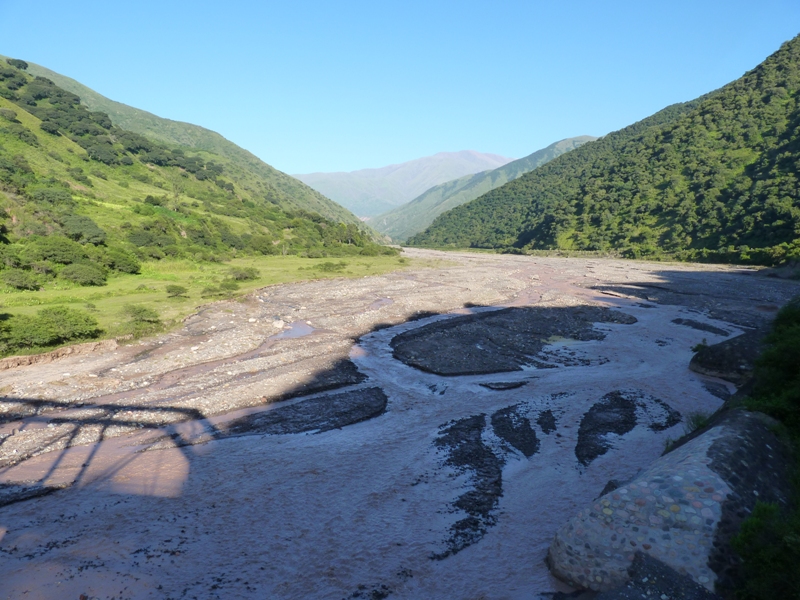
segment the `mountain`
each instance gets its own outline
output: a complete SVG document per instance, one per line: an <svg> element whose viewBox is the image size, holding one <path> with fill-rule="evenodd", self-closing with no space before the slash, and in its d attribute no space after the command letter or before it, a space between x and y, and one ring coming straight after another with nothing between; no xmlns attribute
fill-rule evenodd
<svg viewBox="0 0 800 600"><path fill-rule="evenodd" d="M346 172L299 174L293 176L362 217L375 216L412 200L429 188L460 177L499 167L514 160L501 156L470 151L444 152L399 164L378 168Z"/></svg>
<svg viewBox="0 0 800 600"><path fill-rule="evenodd" d="M217 261L238 254L374 255L383 251L355 221L345 224L295 206L301 202L223 155L169 146L116 126L105 113L89 110L77 96L44 77L29 75L26 62L12 59L0 63L0 280L12 288L36 290L62 274L67 265L81 265L78 270L92 269L100 280L118 270L133 269L140 262L172 257Z"/></svg>
<svg viewBox="0 0 800 600"><path fill-rule="evenodd" d="M562 140L515 161L509 163L496 169L466 176L432 187L410 202L370 220L372 227L396 240L403 241L427 228L439 214L472 200L546 163L560 155L597 138L590 136L581 136Z"/></svg>
<svg viewBox="0 0 800 600"><path fill-rule="evenodd" d="M749 262L769 265L800 256L800 103L800 35L741 78L696 101L668 108L645 120L576 149L511 182L438 217L430 227L409 241L416 245L495 248L617 251L628 257L665 255L681 259Z"/></svg>
<svg viewBox="0 0 800 600"><path fill-rule="evenodd" d="M358 223L356 217L343 208L301 182L263 162L259 158L226 139L218 133L196 125L162 118L145 111L111 100L72 79L39 65L28 63L27 72L32 75L48 78L61 88L78 96L89 110L102 112L108 115L115 126L144 136L171 146L212 153L242 185L252 184L254 193L268 193L287 209L298 209L317 213L333 221L348 223Z"/></svg>

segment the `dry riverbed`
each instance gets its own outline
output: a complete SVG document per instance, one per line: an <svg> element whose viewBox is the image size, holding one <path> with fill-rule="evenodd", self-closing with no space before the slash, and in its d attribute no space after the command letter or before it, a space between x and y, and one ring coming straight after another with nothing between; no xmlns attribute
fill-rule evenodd
<svg viewBox="0 0 800 600"><path fill-rule="evenodd" d="M75 598L354 598L534 598L567 589L550 576L542 561L555 531L584 504L599 495L608 480L631 478L662 452L667 439L680 437L687 414L716 409L733 385L688 371L693 345L721 341L765 325L783 303L800 292L800 286L747 269L595 259L540 258L409 250L407 256L448 260L448 268L410 270L355 280L337 279L266 287L241 302L215 302L187 320L181 330L138 343L0 371L0 597Z"/></svg>

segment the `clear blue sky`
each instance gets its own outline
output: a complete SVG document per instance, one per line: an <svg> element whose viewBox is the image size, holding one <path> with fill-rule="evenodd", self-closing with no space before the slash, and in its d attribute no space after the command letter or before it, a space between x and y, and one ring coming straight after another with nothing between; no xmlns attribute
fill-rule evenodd
<svg viewBox="0 0 800 600"><path fill-rule="evenodd" d="M285 172L297 173L378 167L444 151L470 149L518 158L565 137L583 134L602 135L636 121L672 103L692 99L742 75L800 32L799 0L587 1L337 1L269 1L139 0L135 2L0 0L0 53L36 62L73 78L111 98L168 118L191 122L213 129Z"/></svg>

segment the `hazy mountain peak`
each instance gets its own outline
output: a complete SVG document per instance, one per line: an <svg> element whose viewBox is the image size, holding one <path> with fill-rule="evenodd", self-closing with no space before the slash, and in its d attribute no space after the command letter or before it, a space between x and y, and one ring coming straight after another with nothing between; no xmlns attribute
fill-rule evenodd
<svg viewBox="0 0 800 600"><path fill-rule="evenodd" d="M433 155L382 167L362 169L350 172L314 173L293 175L298 179L362 217L374 216L411 200L430 188L450 180L503 166L515 159L489 153L483 153L472 150L453 152L440 152Z"/></svg>

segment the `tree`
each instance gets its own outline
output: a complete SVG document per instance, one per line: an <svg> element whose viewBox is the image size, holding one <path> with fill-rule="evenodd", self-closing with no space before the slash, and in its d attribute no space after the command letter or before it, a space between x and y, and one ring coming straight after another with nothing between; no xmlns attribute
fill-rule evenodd
<svg viewBox="0 0 800 600"><path fill-rule="evenodd" d="M59 274L60 277L68 280L83 286L101 286L106 284L106 275L104 271L90 264L77 263L71 264L63 268Z"/></svg>
<svg viewBox="0 0 800 600"><path fill-rule="evenodd" d="M98 245L104 244L107 236L106 232L98 226L91 218L80 215L72 215L64 219L62 226L67 236L73 240L80 242Z"/></svg>
<svg viewBox="0 0 800 600"><path fill-rule="evenodd" d="M180 297L187 297L186 295L189 289L179 285L171 284L166 286L167 293L169 298Z"/></svg>

